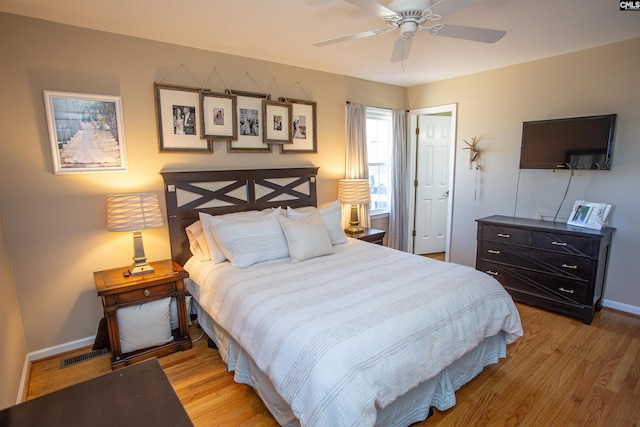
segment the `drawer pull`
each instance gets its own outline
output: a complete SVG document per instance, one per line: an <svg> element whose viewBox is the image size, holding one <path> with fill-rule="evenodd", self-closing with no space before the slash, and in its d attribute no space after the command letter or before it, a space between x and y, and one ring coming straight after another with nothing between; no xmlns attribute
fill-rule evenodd
<svg viewBox="0 0 640 427"><path fill-rule="evenodd" d="M577 265L562 264L562 266L563 268L574 269L574 270L578 268Z"/></svg>
<svg viewBox="0 0 640 427"><path fill-rule="evenodd" d="M560 287L559 290L566 293L573 294L574 294L575 291L573 290L569 290L562 287Z"/></svg>
<svg viewBox="0 0 640 427"><path fill-rule="evenodd" d="M490 249L486 251L489 253L494 254L499 254L502 252L499 250L494 250Z"/></svg>
<svg viewBox="0 0 640 427"><path fill-rule="evenodd" d="M499 234L496 235L499 237L506 238L510 238L510 234L497 233Z"/></svg>
<svg viewBox="0 0 640 427"><path fill-rule="evenodd" d="M490 275L497 276L498 276L499 273L494 271L488 270L485 272Z"/></svg>
<svg viewBox="0 0 640 427"><path fill-rule="evenodd" d="M151 291L149 289L145 289L143 293L144 293L144 296L149 297L151 295Z"/></svg>
<svg viewBox="0 0 640 427"><path fill-rule="evenodd" d="M552 241L551 244L554 245L559 246L563 246L563 247L567 246L567 243L566 242L562 242Z"/></svg>

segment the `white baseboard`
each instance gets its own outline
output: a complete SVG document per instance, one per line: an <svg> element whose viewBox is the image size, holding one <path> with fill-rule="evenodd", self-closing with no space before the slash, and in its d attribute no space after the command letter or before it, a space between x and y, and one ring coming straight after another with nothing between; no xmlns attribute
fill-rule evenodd
<svg viewBox="0 0 640 427"><path fill-rule="evenodd" d="M91 336L66 343L43 349L32 352L27 355L30 362L61 354L67 352L79 349L88 346L92 346L95 340L95 336Z"/></svg>
<svg viewBox="0 0 640 427"><path fill-rule="evenodd" d="M640 307L630 305L610 300L604 299L602 301L602 306L606 307L632 314L640 316Z"/></svg>
<svg viewBox="0 0 640 427"><path fill-rule="evenodd" d="M23 402L26 397L28 383L28 379L30 374L30 367L32 362L82 348L88 346L92 346L95 340L95 335L70 342L28 353L25 358L20 384L16 401L16 404Z"/></svg>

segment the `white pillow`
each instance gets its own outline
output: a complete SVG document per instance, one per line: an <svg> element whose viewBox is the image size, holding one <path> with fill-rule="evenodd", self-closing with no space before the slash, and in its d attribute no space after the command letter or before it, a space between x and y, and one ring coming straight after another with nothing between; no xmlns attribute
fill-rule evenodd
<svg viewBox="0 0 640 427"><path fill-rule="evenodd" d="M170 326L172 331L179 328L179 322L177 302L176 298L172 297L170 305ZM187 318L188 325L191 325L190 309L191 305L191 300L192 296L188 295L184 297L185 299Z"/></svg>
<svg viewBox="0 0 640 427"><path fill-rule="evenodd" d="M347 238L341 224L342 210L340 202L337 200L326 207L318 209L311 207L306 207L294 209L287 207L287 217L294 219L301 219L308 215L311 212L317 211L327 227L329 235L332 245L347 243Z"/></svg>
<svg viewBox="0 0 640 427"><path fill-rule="evenodd" d="M289 253L286 239L278 219L281 215L279 207L271 212L256 218L242 220L225 218L221 216L212 216L209 220L213 237L215 241L232 265L239 268L246 268L256 263L288 257Z"/></svg>
<svg viewBox="0 0 640 427"><path fill-rule="evenodd" d="M279 219L281 225L287 240L291 262L295 263L319 256L328 255L334 253L331 243L326 225L317 212L311 212L301 219L297 220L282 216Z"/></svg>
<svg viewBox="0 0 640 427"><path fill-rule="evenodd" d="M167 343L174 339L171 333L170 320L170 304L171 298L166 298L142 304L121 308L116 311L120 338L121 352L128 353L137 350Z"/></svg>
<svg viewBox="0 0 640 427"><path fill-rule="evenodd" d="M227 256L223 252L213 237L213 231L211 221L212 218L222 218L229 221L246 221L266 215L273 212L274 208L268 208L261 211L250 211L238 212L215 216L200 212L199 215L205 238L210 254L210 258L216 263L221 263L227 260Z"/></svg>
<svg viewBox="0 0 640 427"><path fill-rule="evenodd" d="M190 250L193 256L200 261L207 261L211 259L211 257L207 241L203 229L201 221L196 221L185 229L190 245Z"/></svg>

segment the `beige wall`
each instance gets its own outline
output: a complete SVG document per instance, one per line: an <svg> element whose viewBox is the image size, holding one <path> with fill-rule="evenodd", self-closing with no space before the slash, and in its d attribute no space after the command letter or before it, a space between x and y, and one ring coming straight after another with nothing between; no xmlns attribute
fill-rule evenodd
<svg viewBox="0 0 640 427"><path fill-rule="evenodd" d="M18 367L27 351L34 351L94 335L101 312L91 272L130 263L132 237L126 233L108 233L105 228L105 195L115 192L162 191L161 170L269 167L315 165L320 167L318 186L321 205L335 199L338 179L344 175L345 100L382 107L415 109L453 103L458 103L458 155L462 154L462 140L478 135L483 152L478 180L479 198L474 200L475 175L461 159L456 166L451 260L473 266L475 258L475 218L493 214L512 215L518 189L517 215L534 217L537 210L556 211L568 179L567 172L524 171L517 188L521 121L549 117L615 112L619 114L612 172L580 172L575 175L563 211L578 197L615 204L611 222L617 229L612 250L606 299L640 308L640 295L634 269L640 232L637 220L640 204L636 191L640 153L640 86L638 82L640 39L456 79L405 89L330 74L87 30L0 13L0 123L3 133L0 142L0 206L6 238L6 250L0 246L2 301L10 312L11 327L3 324L2 349L12 356L0 359L2 387L13 388L19 379ZM318 104L319 154L299 155L226 153L223 143L214 143L214 154L158 153L153 94L153 82L196 86L192 78L184 71L173 72L183 63L198 80L205 82L214 66L233 90L259 91L246 76L246 72L266 90L274 79L289 97L304 98L305 94L295 89L297 81ZM122 96L129 172L120 173L53 176L42 91L46 89ZM144 231L145 248L150 261L169 257L167 228ZM210 87L220 92L225 86L212 77ZM20 312L24 323L23 334L19 324Z"/></svg>
<svg viewBox="0 0 640 427"><path fill-rule="evenodd" d="M0 30L2 67L0 116L2 120L0 175L0 204L4 218L7 245L11 258L28 351L34 351L95 335L101 312L93 281L93 271L130 264L132 254L132 239L129 233L106 232L106 195L114 192L163 191L160 170L260 168L314 165L320 167L318 183L319 203L324 204L336 199L338 179L344 176L345 101L397 108L406 107L404 88L363 81L342 76L93 31L0 13ZM176 69L183 63L196 79L204 84L214 66L231 89L258 92L254 80L266 91L270 86L273 97L281 96L278 90L292 90L284 95L294 98L305 98L305 93L318 102L318 154L282 155L278 150L265 154L226 153L226 144L215 142L213 154L158 153L153 82L194 87L198 85L187 71ZM122 97L126 146L129 168L127 173L53 175L42 90L54 90L95 94L118 95ZM167 227L144 231L145 254L151 261L170 257ZM214 74L208 86L215 91L224 91L224 85Z"/></svg>
<svg viewBox="0 0 640 427"><path fill-rule="evenodd" d="M0 300L2 304L0 311L0 409L16 404L21 375L27 352L26 343L15 284L12 272L10 256L7 249L1 209L0 212Z"/></svg>
<svg viewBox="0 0 640 427"><path fill-rule="evenodd" d="M640 285L637 279L638 250L640 238L638 185L640 181L640 86L637 80L640 67L640 39L628 41L547 59L410 88L408 92L410 109L458 103L457 138L451 261L475 266L476 219L493 214L510 215L537 218L539 213L554 215L561 203L571 172L536 171L526 170L518 175L522 122L528 120L612 113L618 113L611 171L581 171L574 174L561 212L567 217L575 199L613 203L610 225L617 228L611 250L605 297L607 305L640 313ZM477 135L481 154L479 174L468 168L468 155L463 140Z"/></svg>

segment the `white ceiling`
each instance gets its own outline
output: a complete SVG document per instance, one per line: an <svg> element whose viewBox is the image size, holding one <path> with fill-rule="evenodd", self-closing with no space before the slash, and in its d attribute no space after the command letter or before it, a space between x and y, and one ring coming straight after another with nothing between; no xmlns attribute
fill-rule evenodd
<svg viewBox="0 0 640 427"><path fill-rule="evenodd" d="M402 86L410 86L469 74L634 38L640 37L640 11L620 11L618 0L484 0L471 7L445 17L441 22L507 30L507 35L493 45L458 39L431 36L425 31L417 32L410 58L402 63L390 63L390 56L398 31L317 48L313 43L343 35L386 27L378 16L359 14L359 8L340 0L0 0L0 11L110 32L329 72Z"/></svg>

